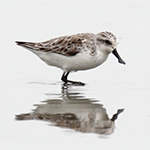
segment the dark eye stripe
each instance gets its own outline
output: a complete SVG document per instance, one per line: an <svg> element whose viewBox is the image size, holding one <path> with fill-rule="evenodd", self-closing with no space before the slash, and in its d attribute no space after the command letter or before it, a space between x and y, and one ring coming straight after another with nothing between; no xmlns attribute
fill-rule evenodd
<svg viewBox="0 0 150 150"><path fill-rule="evenodd" d="M112 43L108 40L103 41L108 45L112 45Z"/></svg>

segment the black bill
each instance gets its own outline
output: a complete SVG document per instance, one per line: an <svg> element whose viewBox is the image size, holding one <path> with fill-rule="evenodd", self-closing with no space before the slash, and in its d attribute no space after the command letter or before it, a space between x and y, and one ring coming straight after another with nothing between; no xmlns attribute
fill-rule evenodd
<svg viewBox="0 0 150 150"><path fill-rule="evenodd" d="M126 63L125 62L120 56L116 49L115 48L112 52L117 58L119 63L121 63L125 65Z"/></svg>

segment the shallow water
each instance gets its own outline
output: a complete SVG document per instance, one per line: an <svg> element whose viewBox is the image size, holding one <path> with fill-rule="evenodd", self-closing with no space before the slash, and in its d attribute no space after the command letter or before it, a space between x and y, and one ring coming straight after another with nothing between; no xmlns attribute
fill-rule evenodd
<svg viewBox="0 0 150 150"><path fill-rule="evenodd" d="M74 142L78 143L72 148L82 148L86 147L88 149L94 145L97 150L100 143L103 148L111 148L116 142L118 150L124 144L125 149L129 147L125 143L127 142L132 147L137 148L136 142L141 142L137 145L143 148L143 144L149 145L149 132L150 118L149 103L147 95L150 95L147 87L144 88L142 84L134 85L130 86L129 91L126 86L130 83L116 85L116 81L105 84L102 80L97 83L92 81L84 87L74 86L70 86L66 89L62 89L62 83L60 82L42 82L26 82L18 81L5 83L3 84L2 95L3 100L1 106L2 106L1 121L1 139L3 146L8 148L13 147L18 149L24 145L24 149L31 148L41 149L39 147L47 149L53 147L57 149L64 147L68 149ZM120 114L118 118L114 123L110 120L117 110L124 108L124 112ZM21 114L27 114L21 118L17 118L23 120L16 120L16 116ZM9 141L10 145L6 145Z"/></svg>
<svg viewBox="0 0 150 150"><path fill-rule="evenodd" d="M16 0L9 2L6 0L0 6L1 11L0 15L1 19L1 35L0 76L0 101L1 111L0 116L1 120L0 127L0 139L1 147L6 150L13 149L17 150L24 149L107 149L126 150L126 149L149 150L150 146L149 142L150 136L150 80L149 57L150 53L149 48L149 29L150 23L148 14L150 14L149 1L122 1L116 0L112 2L106 1L85 1L81 1L71 2L66 0L62 2L58 0L54 1L40 0L31 2L27 0L23 2ZM86 86L73 86L63 87L62 83L60 79L62 73L58 68L49 67L28 51L16 46L14 40L33 41L40 41L67 34L72 34L82 32L92 32L96 33L104 30L112 31L119 39L118 51L127 64L124 66L119 64L114 56L110 55L106 63L101 66L92 70L73 73L69 75L69 79L85 82ZM118 109L125 109L114 122L111 120L113 115L116 114Z"/></svg>
<svg viewBox="0 0 150 150"><path fill-rule="evenodd" d="M40 120L47 121L51 123L54 123L55 126L67 128L72 129L79 132L88 133L96 133L102 135L108 135L113 133L116 119L117 119L119 114L124 111L122 110L124 109L119 109L110 119L108 116L106 110L103 106L103 105L99 103L99 100L95 100L91 98L87 98L83 96L82 95L77 89L74 89L71 87L75 85L62 85L62 89L61 93L51 94L52 93L47 93L48 97L53 97L46 100L42 101L42 104L37 104L35 105L36 107L33 111L29 113L16 115L16 120Z"/></svg>

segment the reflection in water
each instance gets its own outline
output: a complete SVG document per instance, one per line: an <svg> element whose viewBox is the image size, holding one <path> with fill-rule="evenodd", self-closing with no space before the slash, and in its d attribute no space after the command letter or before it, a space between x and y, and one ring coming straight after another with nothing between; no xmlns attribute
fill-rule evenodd
<svg viewBox="0 0 150 150"><path fill-rule="evenodd" d="M45 101L41 104L35 105L37 107L31 113L16 115L16 120L29 120L34 119L48 121L52 123L56 126L68 128L85 133L94 133L103 134L107 135L113 133L114 129L114 123L118 116L123 110L124 109L119 109L116 114L114 114L110 120L108 116L105 109L102 104L97 103L95 103L99 101L86 98L79 93L72 91L70 91L70 88L66 87L62 87L62 92L60 97L56 99L49 99Z"/></svg>

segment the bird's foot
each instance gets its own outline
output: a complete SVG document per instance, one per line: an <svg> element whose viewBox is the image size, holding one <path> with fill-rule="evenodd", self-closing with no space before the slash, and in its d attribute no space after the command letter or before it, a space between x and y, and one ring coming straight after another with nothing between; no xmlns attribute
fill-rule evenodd
<svg viewBox="0 0 150 150"><path fill-rule="evenodd" d="M80 86L84 86L85 84L85 83L73 81L67 80L68 81L63 84L66 85L69 83L73 84L71 85Z"/></svg>
<svg viewBox="0 0 150 150"><path fill-rule="evenodd" d="M64 85L68 85L68 83L71 83L73 85L80 86L84 86L85 84L85 83L73 81L67 79L68 76L70 72L64 72L61 78L61 79L64 83Z"/></svg>

